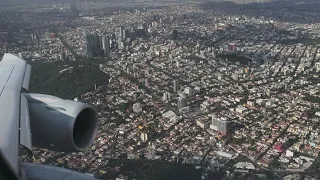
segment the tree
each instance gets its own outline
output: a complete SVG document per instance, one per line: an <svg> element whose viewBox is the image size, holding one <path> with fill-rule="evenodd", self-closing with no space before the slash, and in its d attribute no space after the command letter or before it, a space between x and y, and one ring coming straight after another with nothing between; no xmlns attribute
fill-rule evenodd
<svg viewBox="0 0 320 180"><path fill-rule="evenodd" d="M34 92L54 95L59 97L68 99L72 99L90 91L94 90L96 84L97 86L107 84L109 77L106 73L101 72L99 68L93 65L89 65L81 62L65 61L58 61L56 62L29 62L32 67L32 71L30 83L30 87L29 91ZM66 69L66 71L61 73L62 69Z"/></svg>
<svg viewBox="0 0 320 180"><path fill-rule="evenodd" d="M280 169L281 167L281 163L278 158L274 158L269 165L269 168L272 169Z"/></svg>

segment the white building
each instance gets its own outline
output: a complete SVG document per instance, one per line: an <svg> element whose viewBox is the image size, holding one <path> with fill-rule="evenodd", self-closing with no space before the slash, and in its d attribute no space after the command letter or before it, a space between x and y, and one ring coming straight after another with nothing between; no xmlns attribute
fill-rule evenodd
<svg viewBox="0 0 320 180"><path fill-rule="evenodd" d="M148 135L146 133L142 132L140 136L141 137L141 141L144 142L146 142L148 139Z"/></svg>
<svg viewBox="0 0 320 180"><path fill-rule="evenodd" d="M239 75L237 73L233 73L233 78L236 82L237 81L239 80Z"/></svg>
<svg viewBox="0 0 320 180"><path fill-rule="evenodd" d="M186 87L184 91L186 95L187 93L188 96L189 97L193 96L193 92L192 88L188 87Z"/></svg>
<svg viewBox="0 0 320 180"><path fill-rule="evenodd" d="M236 112L243 114L244 112L248 111L248 109L242 106L240 106L236 108Z"/></svg>
<svg viewBox="0 0 320 180"><path fill-rule="evenodd" d="M199 118L196 122L197 125L204 129L210 128L209 127L209 123L202 120L199 120Z"/></svg>
<svg viewBox="0 0 320 180"><path fill-rule="evenodd" d="M255 167L252 163L246 162L239 162L233 166L236 167L238 169L253 169L251 170L255 169Z"/></svg>
<svg viewBox="0 0 320 180"><path fill-rule="evenodd" d="M194 88L194 94L199 94L201 90L201 87L197 86Z"/></svg>

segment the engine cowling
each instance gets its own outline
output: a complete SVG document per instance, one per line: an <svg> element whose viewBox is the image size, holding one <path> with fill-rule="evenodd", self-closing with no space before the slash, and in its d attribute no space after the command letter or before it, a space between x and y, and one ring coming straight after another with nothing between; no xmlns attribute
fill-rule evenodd
<svg viewBox="0 0 320 180"><path fill-rule="evenodd" d="M92 144L97 133L98 123L97 113L93 107L87 104L69 100L65 100L54 96L41 94L34 94L30 93L25 95L28 99L30 118L30 122L33 146L63 152L71 152L84 150Z"/></svg>

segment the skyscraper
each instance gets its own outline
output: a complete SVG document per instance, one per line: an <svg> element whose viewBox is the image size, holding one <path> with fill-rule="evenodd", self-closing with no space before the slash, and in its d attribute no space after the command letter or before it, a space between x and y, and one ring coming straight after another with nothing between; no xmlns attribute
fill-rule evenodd
<svg viewBox="0 0 320 180"><path fill-rule="evenodd" d="M146 30L142 28L143 29L136 29L135 33L135 37L138 37L143 38L147 36L147 31Z"/></svg>
<svg viewBox="0 0 320 180"><path fill-rule="evenodd" d="M118 32L119 38L120 38L124 37L123 36L124 27L122 26L120 27L119 28L119 34Z"/></svg>
<svg viewBox="0 0 320 180"><path fill-rule="evenodd" d="M89 58L93 58L94 56L94 36L90 34L86 35L86 57Z"/></svg>
<svg viewBox="0 0 320 180"><path fill-rule="evenodd" d="M8 43L12 43L14 40L14 30L13 29L9 29L6 35L6 39Z"/></svg>
<svg viewBox="0 0 320 180"><path fill-rule="evenodd" d="M176 79L174 80L173 81L173 91L176 92L178 91L180 87L179 86L179 81L180 80Z"/></svg>
<svg viewBox="0 0 320 180"><path fill-rule="evenodd" d="M165 92L163 94L163 101L167 101L168 99L168 94L169 93Z"/></svg>
<svg viewBox="0 0 320 180"><path fill-rule="evenodd" d="M99 38L98 34L94 34L93 37L93 41L94 39L93 43L94 57L99 57L100 55L100 43L101 45L100 36Z"/></svg>
<svg viewBox="0 0 320 180"><path fill-rule="evenodd" d="M148 23L145 23L141 26L143 26L143 29L148 29Z"/></svg>
<svg viewBox="0 0 320 180"><path fill-rule="evenodd" d="M172 33L172 38L173 40L177 40L178 38L178 31L177 30L173 30Z"/></svg>
<svg viewBox="0 0 320 180"><path fill-rule="evenodd" d="M127 38L129 37L129 30L125 29L124 29L122 33L122 38L126 39Z"/></svg>
<svg viewBox="0 0 320 180"><path fill-rule="evenodd" d="M71 12L73 16L78 17L79 15L79 11L75 2L76 1L72 1L70 4L70 6Z"/></svg>
<svg viewBox="0 0 320 180"><path fill-rule="evenodd" d="M153 17L153 21L159 21L160 19L160 15L158 14L154 14Z"/></svg>
<svg viewBox="0 0 320 180"><path fill-rule="evenodd" d="M178 101L177 105L178 109L179 110L185 107L186 107L187 104L186 99L185 97L178 97Z"/></svg>
<svg viewBox="0 0 320 180"><path fill-rule="evenodd" d="M106 57L110 57L110 41L108 36L102 36L101 41L102 39L102 48L104 52L104 56Z"/></svg>

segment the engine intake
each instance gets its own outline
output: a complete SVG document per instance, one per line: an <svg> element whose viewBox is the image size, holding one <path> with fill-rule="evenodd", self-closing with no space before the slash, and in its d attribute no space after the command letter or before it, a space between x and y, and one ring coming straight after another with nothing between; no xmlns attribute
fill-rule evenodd
<svg viewBox="0 0 320 180"><path fill-rule="evenodd" d="M28 100L30 116L30 120L33 145L37 147L48 149L56 151L67 152L82 151L92 144L97 133L98 123L97 113L93 107L87 104L63 99L49 95L37 94L31 94L25 94Z"/></svg>

